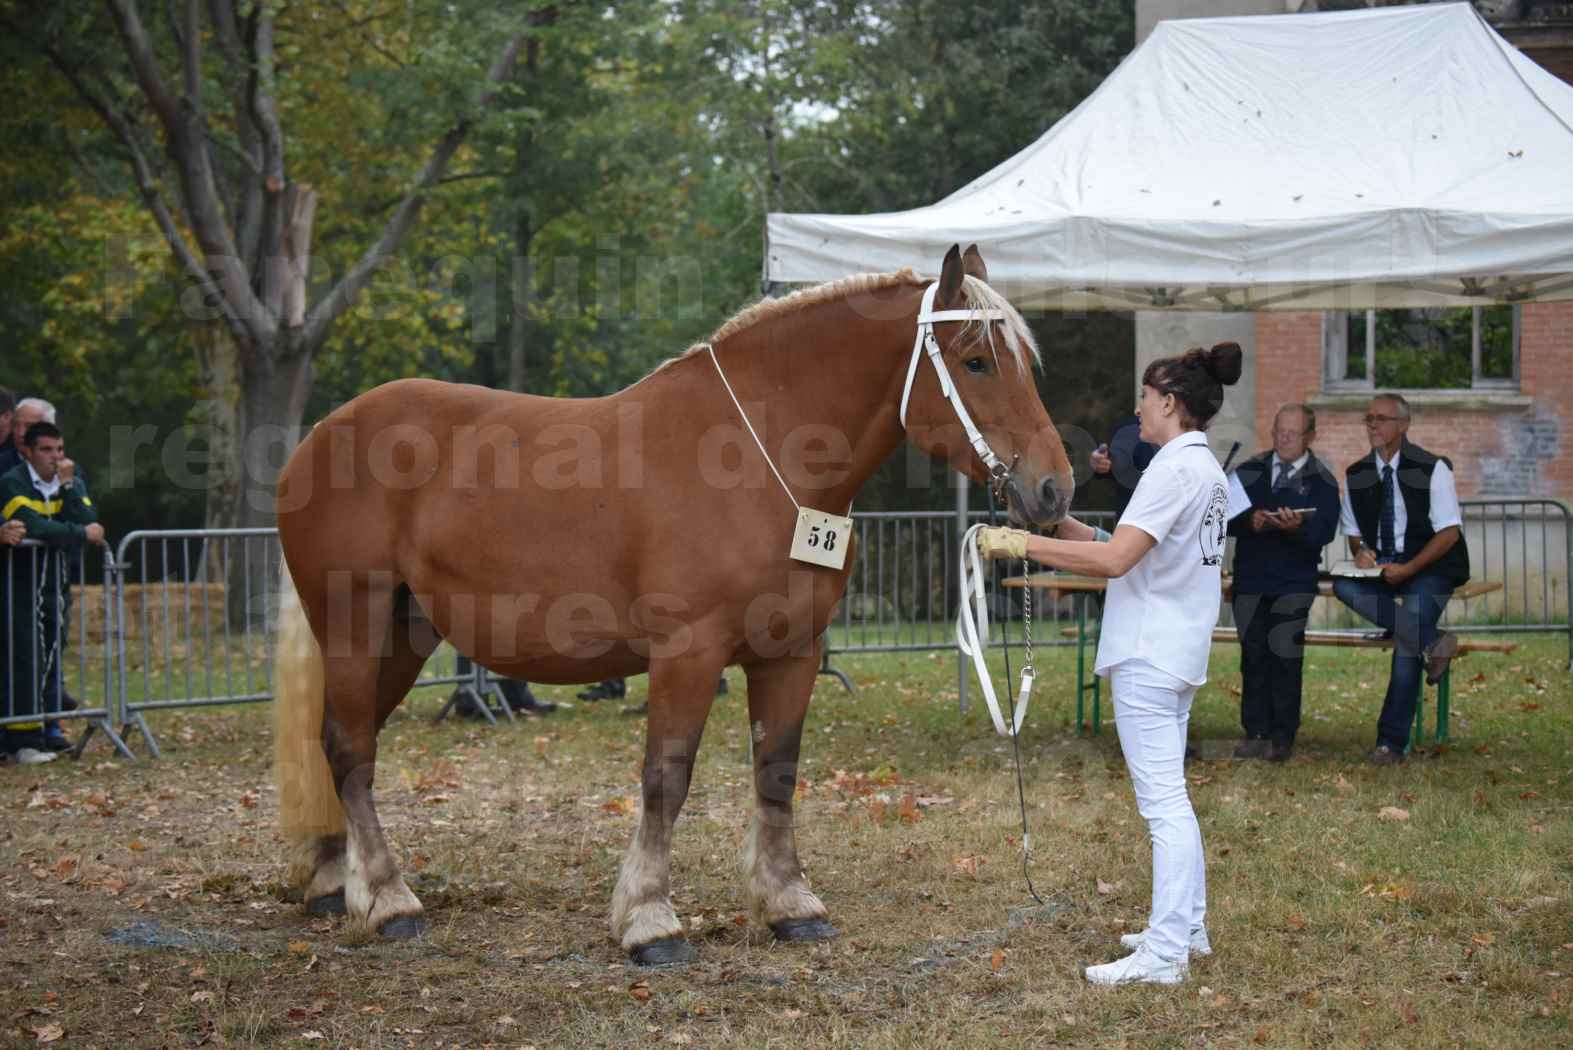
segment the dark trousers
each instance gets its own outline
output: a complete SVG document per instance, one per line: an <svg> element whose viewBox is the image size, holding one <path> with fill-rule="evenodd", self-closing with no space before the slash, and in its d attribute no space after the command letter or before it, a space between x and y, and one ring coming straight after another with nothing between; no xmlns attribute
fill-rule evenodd
<svg viewBox="0 0 1573 1050"><path fill-rule="evenodd" d="M1423 679L1423 653L1439 635L1438 622L1455 586L1453 579L1432 573L1421 573L1395 588L1380 579L1336 579L1333 588L1338 599L1366 619L1394 633L1395 643L1388 687L1378 725L1377 741L1400 751L1407 746Z"/></svg>
<svg viewBox="0 0 1573 1050"><path fill-rule="evenodd" d="M1236 594L1233 599L1233 611L1241 645L1242 688L1241 723L1247 737L1270 740L1279 744L1292 746L1301 720L1304 634L1315 593L1301 594Z"/></svg>
<svg viewBox="0 0 1573 1050"><path fill-rule="evenodd" d="M0 717L21 717L59 712L61 702L62 648L69 616L69 584L64 572L66 561L59 551L49 547L5 548L0 554L0 634L5 644L0 653ZM17 722L28 731L37 730L38 722Z"/></svg>

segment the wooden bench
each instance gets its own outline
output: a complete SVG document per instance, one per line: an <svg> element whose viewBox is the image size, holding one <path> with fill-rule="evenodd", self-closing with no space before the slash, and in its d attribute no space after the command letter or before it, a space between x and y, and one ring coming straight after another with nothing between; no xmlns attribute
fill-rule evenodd
<svg viewBox="0 0 1573 1050"><path fill-rule="evenodd" d="M1393 649L1397 643L1393 638L1364 633L1325 631L1306 631L1304 645L1370 649ZM1432 743L1443 743L1449 741L1450 683L1451 663L1437 684L1436 725ZM1517 643L1502 641L1489 641L1460 638L1457 656L1472 652L1512 653L1517 647ZM1425 691L1423 686L1415 710L1415 720L1410 739L1410 749L1423 743L1423 726ZM1213 630L1213 642L1238 642L1237 630L1231 627L1218 627ZM1499 588L1499 583L1478 593Z"/></svg>
<svg viewBox="0 0 1573 1050"><path fill-rule="evenodd" d="M1046 594L1052 602L1069 595L1075 600L1077 625L1061 630L1064 636L1077 638L1076 699L1076 722L1079 732L1084 723L1086 697L1091 696L1091 733L1098 734L1101 728L1101 679L1087 674L1086 647L1099 633L1087 614L1090 597L1105 591L1108 580L1055 572L1039 572L1029 576L1006 578L1001 585L1008 588L1031 587ZM1307 631L1305 644L1360 648L1394 648L1394 639L1358 632ZM1450 689L1451 666L1437 685L1437 721L1433 742L1443 743L1449 739ZM1449 600L1467 600L1503 589L1501 581L1470 580L1453 592ZM1460 639L1459 652L1513 652L1517 643ZM1425 691L1422 687L1411 737L1411 748L1422 742ZM1214 628L1213 641L1238 642L1235 628ZM1319 580L1318 591L1321 597L1334 597L1333 579ZM1232 577L1222 579L1223 598L1232 598Z"/></svg>

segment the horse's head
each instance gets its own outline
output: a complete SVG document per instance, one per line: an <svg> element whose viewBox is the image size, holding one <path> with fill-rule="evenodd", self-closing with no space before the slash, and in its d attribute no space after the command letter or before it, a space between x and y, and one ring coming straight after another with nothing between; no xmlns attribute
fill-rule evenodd
<svg viewBox="0 0 1573 1050"><path fill-rule="evenodd" d="M986 268L975 244L963 252L953 245L944 260L941 276L916 318L918 341L903 400L903 421L914 444L980 483L995 485L1006 494L1011 522L1021 526L1049 526L1066 517L1074 487L1073 471L1059 436L1039 396L1032 375L1039 354L1026 323L1001 294L988 286ZM922 360L928 356L945 376ZM968 417L976 428L969 434Z"/></svg>

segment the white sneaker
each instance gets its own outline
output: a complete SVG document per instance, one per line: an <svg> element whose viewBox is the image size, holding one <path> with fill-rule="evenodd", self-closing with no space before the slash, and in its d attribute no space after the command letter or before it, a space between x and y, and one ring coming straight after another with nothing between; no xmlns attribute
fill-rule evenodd
<svg viewBox="0 0 1573 1050"><path fill-rule="evenodd" d="M33 765L42 764L53 761L59 756L56 752L43 751L29 747L21 747L14 753L13 758L19 765Z"/></svg>
<svg viewBox="0 0 1573 1050"><path fill-rule="evenodd" d="M1210 956L1212 951L1205 927L1199 927L1191 930L1189 948L1190 954L1197 956ZM1149 931L1145 930L1139 933L1121 935L1120 942L1124 947L1134 950L1142 945Z"/></svg>
<svg viewBox="0 0 1573 1050"><path fill-rule="evenodd" d="M1094 984L1111 986L1137 982L1167 985L1179 984L1187 978L1188 969L1185 960L1172 962L1164 960L1155 955L1144 941L1131 955L1111 963L1087 967L1084 972L1087 981Z"/></svg>

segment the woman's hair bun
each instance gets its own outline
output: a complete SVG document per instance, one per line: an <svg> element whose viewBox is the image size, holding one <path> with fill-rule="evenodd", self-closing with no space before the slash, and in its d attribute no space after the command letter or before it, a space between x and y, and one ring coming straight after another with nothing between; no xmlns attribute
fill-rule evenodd
<svg viewBox="0 0 1573 1050"><path fill-rule="evenodd" d="M1239 344L1232 342L1223 342L1213 346L1202 354L1204 368L1210 375L1223 385L1232 385L1237 382L1242 373L1243 363L1243 352Z"/></svg>

